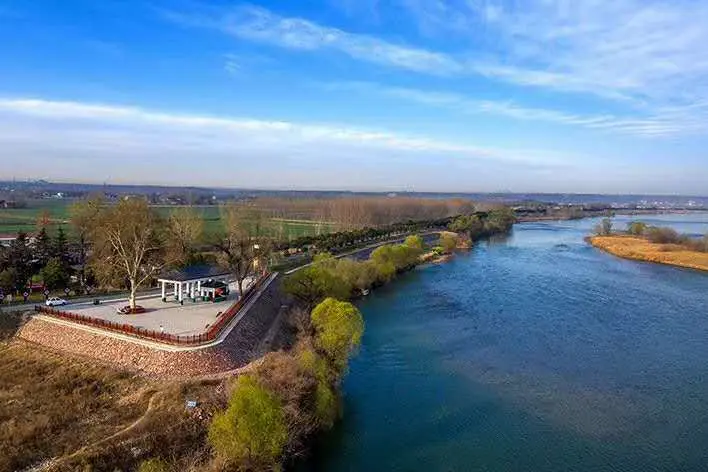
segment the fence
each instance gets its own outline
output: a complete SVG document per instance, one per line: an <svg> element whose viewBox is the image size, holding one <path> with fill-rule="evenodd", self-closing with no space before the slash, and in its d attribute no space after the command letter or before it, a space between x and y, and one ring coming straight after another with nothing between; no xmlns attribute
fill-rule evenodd
<svg viewBox="0 0 708 472"><path fill-rule="evenodd" d="M36 305L35 312L85 325L146 339L154 340L169 344L193 346L207 343L216 339L222 331L233 319L246 304L251 300L270 277L271 273L265 273L248 289L240 299L221 314L213 325L209 326L206 332L195 335L177 335L141 328L125 323L118 323L55 309L51 307Z"/></svg>

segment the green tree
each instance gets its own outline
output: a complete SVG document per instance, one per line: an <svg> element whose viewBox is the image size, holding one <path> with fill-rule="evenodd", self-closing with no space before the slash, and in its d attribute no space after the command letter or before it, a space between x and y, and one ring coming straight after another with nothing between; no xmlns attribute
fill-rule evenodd
<svg viewBox="0 0 708 472"><path fill-rule="evenodd" d="M11 242L7 255L7 262L8 268L12 268L16 277L15 280L15 290L22 291L26 286L33 273L32 263L32 253L28 243L26 233L19 232L16 239Z"/></svg>
<svg viewBox="0 0 708 472"><path fill-rule="evenodd" d="M469 235L471 239L476 239L484 233L484 224L478 216L474 215L463 215L456 218L448 227L449 230L456 233L461 233Z"/></svg>
<svg viewBox="0 0 708 472"><path fill-rule="evenodd" d="M313 307L320 301L327 297L333 297L341 299L348 299L351 295L352 286L348 284L346 280L335 274L327 268L316 264L303 268L288 276L284 282L284 287L285 291L303 303L309 308Z"/></svg>
<svg viewBox="0 0 708 472"><path fill-rule="evenodd" d="M348 286L359 291L362 291L371 287L377 279L377 273L375 265L370 261L359 262L348 258L342 258L337 260L337 264L334 270L336 274L344 280Z"/></svg>
<svg viewBox="0 0 708 472"><path fill-rule="evenodd" d="M506 207L495 209L489 212L484 222L484 229L487 234L492 234L505 233L511 230L512 226L517 221L513 209Z"/></svg>
<svg viewBox="0 0 708 472"><path fill-rule="evenodd" d="M440 233L439 243L438 244L442 249L444 253L451 253L457 248L458 242L458 238L456 234L447 232Z"/></svg>
<svg viewBox="0 0 708 472"><path fill-rule="evenodd" d="M59 226L57 233L52 243L51 256L56 257L60 259L65 262L68 262L68 248L66 235L63 227Z"/></svg>
<svg viewBox="0 0 708 472"><path fill-rule="evenodd" d="M284 413L280 403L275 395L260 385L252 375L242 375L237 381L235 390L230 400L227 410L215 415L210 426L208 435L209 441L216 453L228 460L238 467L250 470L263 470L277 467L288 439Z"/></svg>
<svg viewBox="0 0 708 472"><path fill-rule="evenodd" d="M424 243L422 238L418 235L411 235L406 238L403 244L408 247L413 249L417 249L422 252L424 248Z"/></svg>
<svg viewBox="0 0 708 472"><path fill-rule="evenodd" d="M35 238L33 246L34 257L37 261L38 267L44 267L51 256L52 250L51 240L47 232L46 227L42 226Z"/></svg>
<svg viewBox="0 0 708 472"><path fill-rule="evenodd" d="M40 273L44 282L45 286L51 289L66 287L69 281L68 266L58 257L52 257L42 269Z"/></svg>
<svg viewBox="0 0 708 472"><path fill-rule="evenodd" d="M311 322L315 332L315 347L325 354L335 368L340 372L345 371L350 356L359 345L364 331L364 323L362 315L356 307L348 302L339 301L333 298L327 298L314 308L311 314Z"/></svg>
<svg viewBox="0 0 708 472"><path fill-rule="evenodd" d="M10 267L0 272L0 289L4 294L13 293L17 290L19 277L17 272L14 267Z"/></svg>

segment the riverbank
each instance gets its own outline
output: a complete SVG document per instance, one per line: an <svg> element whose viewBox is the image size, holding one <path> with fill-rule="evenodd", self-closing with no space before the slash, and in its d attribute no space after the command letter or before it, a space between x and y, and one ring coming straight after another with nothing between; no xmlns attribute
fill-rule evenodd
<svg viewBox="0 0 708 472"><path fill-rule="evenodd" d="M704 271L708 271L708 253L689 250L679 245L653 243L644 238L640 237L621 235L612 235L610 236L595 236L587 238L588 242L595 247L618 257L633 260L656 263Z"/></svg>

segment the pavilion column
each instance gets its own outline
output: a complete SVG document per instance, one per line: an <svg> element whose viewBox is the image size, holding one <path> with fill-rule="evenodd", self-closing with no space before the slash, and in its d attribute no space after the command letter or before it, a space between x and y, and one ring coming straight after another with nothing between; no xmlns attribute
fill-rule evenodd
<svg viewBox="0 0 708 472"><path fill-rule="evenodd" d="M183 298L183 291L182 284L181 281L178 285L178 301L182 302Z"/></svg>
<svg viewBox="0 0 708 472"><path fill-rule="evenodd" d="M177 297L178 295L178 283L174 283L173 286L174 292L174 296Z"/></svg>
<svg viewBox="0 0 708 472"><path fill-rule="evenodd" d="M163 301L166 299L166 282L164 281L161 282L161 287L162 297L161 297Z"/></svg>
<svg viewBox="0 0 708 472"><path fill-rule="evenodd" d="M202 297L203 295L201 291L201 280L198 280L197 283L197 290L199 297Z"/></svg>

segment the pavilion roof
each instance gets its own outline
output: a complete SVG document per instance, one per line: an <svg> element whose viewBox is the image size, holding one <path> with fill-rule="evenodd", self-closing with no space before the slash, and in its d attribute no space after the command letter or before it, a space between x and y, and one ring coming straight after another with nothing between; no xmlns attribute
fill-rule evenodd
<svg viewBox="0 0 708 472"><path fill-rule="evenodd" d="M210 265L193 265L182 269L169 271L160 275L159 280L163 280L179 282L185 282L195 280L201 280L230 275L230 272L218 266Z"/></svg>

